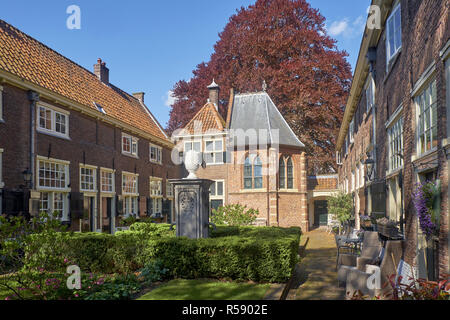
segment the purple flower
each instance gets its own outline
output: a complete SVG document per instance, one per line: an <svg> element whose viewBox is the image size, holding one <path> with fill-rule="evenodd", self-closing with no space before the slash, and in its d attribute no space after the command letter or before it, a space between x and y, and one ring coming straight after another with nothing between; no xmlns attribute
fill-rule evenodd
<svg viewBox="0 0 450 320"><path fill-rule="evenodd" d="M426 236L427 240L429 240L433 234L437 231L437 226L432 222L430 210L427 206L428 199L426 198L424 190L427 184L418 183L415 190L413 194L414 198L414 204L416 211L418 215L420 227L423 232Z"/></svg>

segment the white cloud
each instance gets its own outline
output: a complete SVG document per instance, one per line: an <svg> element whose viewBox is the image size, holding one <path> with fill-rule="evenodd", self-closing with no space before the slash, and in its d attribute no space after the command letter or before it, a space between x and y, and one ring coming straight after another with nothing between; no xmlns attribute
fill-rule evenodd
<svg viewBox="0 0 450 320"><path fill-rule="evenodd" d="M326 26L327 31L330 36L335 37L342 36L346 38L352 38L359 37L364 30L366 22L363 16L359 16L352 22L349 18L345 18L339 21L334 21L329 28Z"/></svg>
<svg viewBox="0 0 450 320"><path fill-rule="evenodd" d="M165 104L167 107L171 107L176 101L176 97L173 94L173 90L172 92L171 90L167 92L167 96L165 98Z"/></svg>

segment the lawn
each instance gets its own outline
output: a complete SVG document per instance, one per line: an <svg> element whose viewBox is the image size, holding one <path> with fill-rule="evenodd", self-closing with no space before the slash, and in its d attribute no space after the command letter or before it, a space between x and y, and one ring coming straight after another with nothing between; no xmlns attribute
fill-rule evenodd
<svg viewBox="0 0 450 320"><path fill-rule="evenodd" d="M210 280L186 280L176 279L178 280L173 280L155 289L140 297L138 300L262 300L264 296L270 287L270 284L254 284L242 282L225 282Z"/></svg>

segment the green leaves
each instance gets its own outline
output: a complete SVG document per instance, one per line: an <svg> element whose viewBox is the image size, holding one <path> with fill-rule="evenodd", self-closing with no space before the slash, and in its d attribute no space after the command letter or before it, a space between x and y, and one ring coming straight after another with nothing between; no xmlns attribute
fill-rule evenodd
<svg viewBox="0 0 450 320"><path fill-rule="evenodd" d="M214 208L212 211L211 220L214 224L218 225L239 226L244 226L253 224L256 220L257 216L259 215L259 211L254 209L250 209L246 210L248 206L243 206L239 204L233 204L231 205L223 206L216 210Z"/></svg>
<svg viewBox="0 0 450 320"><path fill-rule="evenodd" d="M334 196L328 198L328 205L329 213L335 216L339 221L342 224L348 221L352 217L353 213L353 200L351 194L344 194L343 192L339 192Z"/></svg>

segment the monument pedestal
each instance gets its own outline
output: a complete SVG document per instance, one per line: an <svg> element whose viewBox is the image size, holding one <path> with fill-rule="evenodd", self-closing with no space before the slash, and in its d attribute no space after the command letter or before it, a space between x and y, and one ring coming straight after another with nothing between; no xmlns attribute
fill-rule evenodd
<svg viewBox="0 0 450 320"><path fill-rule="evenodd" d="M192 239L209 238L209 197L210 187L213 182L214 181L202 179L172 179L168 181L174 186L175 205L176 231L177 237L187 237Z"/></svg>

